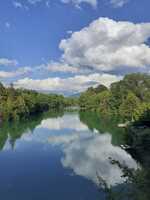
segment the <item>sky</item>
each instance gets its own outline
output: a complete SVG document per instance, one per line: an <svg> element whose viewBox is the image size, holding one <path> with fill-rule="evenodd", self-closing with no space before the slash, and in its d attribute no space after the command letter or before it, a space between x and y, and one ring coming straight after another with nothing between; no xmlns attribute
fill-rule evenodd
<svg viewBox="0 0 150 200"><path fill-rule="evenodd" d="M128 73L138 72L149 73L150 69L150 11L149 13L150 4L150 0L57 0L1 0L0 5L0 81L6 86L13 82L15 88L20 88L33 89L41 92L54 93L59 93L69 95L79 93L92 86L94 87L99 84L103 84L109 87L111 83L121 80Z"/></svg>

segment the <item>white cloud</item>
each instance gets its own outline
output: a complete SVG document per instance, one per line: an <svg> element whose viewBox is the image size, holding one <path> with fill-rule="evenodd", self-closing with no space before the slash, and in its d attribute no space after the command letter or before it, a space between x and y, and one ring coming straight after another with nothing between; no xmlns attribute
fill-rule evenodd
<svg viewBox="0 0 150 200"><path fill-rule="evenodd" d="M110 2L113 6L117 8L118 7L122 7L130 0L110 0Z"/></svg>
<svg viewBox="0 0 150 200"><path fill-rule="evenodd" d="M135 24L131 22L123 21L119 21L119 22L112 20L108 18L99 18L93 22L88 26L79 31L72 34L70 38L64 39L60 42L60 48L63 52L62 59L69 65L80 67L85 67L83 68L91 67L96 70L105 71L109 71L122 69L123 70L126 68L133 69L137 69L141 68L142 69L149 68L150 64L150 47L145 43L150 36L150 23Z"/></svg>
<svg viewBox="0 0 150 200"><path fill-rule="evenodd" d="M18 61L16 60L12 60L5 58L0 58L0 66L14 66L18 65Z"/></svg>
<svg viewBox="0 0 150 200"><path fill-rule="evenodd" d="M46 64L44 64L34 67L34 70L32 71L40 70L38 71L43 71L44 73L44 70L47 74L47 71L50 72L54 73L59 72L65 73L78 74L88 74L92 72L92 70L90 69L80 68L80 69L77 67L69 65L67 63L60 61L58 62L50 61Z"/></svg>
<svg viewBox="0 0 150 200"><path fill-rule="evenodd" d="M27 67L21 67L15 72L18 72L18 75L20 73L21 74L25 74L32 71L33 69L31 67L25 66Z"/></svg>
<svg viewBox="0 0 150 200"><path fill-rule="evenodd" d="M79 69L75 67L71 66L67 65L69 64L58 62L54 62L52 61L50 62L45 66L42 67L46 67L44 68L51 72L66 72L75 73L79 72Z"/></svg>
<svg viewBox="0 0 150 200"><path fill-rule="evenodd" d="M10 78L16 76L16 73L14 72L0 71L0 78Z"/></svg>
<svg viewBox="0 0 150 200"><path fill-rule="evenodd" d="M33 79L27 78L21 79L15 82L14 84L16 88L24 88L37 90L42 91L58 92L60 93L64 92L73 93L80 92L85 90L90 86L94 86L101 83L107 86L108 86L113 82L115 82L121 79L123 77L107 74L102 74L94 73L96 74L84 75L77 75L73 77L63 78L58 77L43 79L44 80L36 79L35 80Z"/></svg>
<svg viewBox="0 0 150 200"><path fill-rule="evenodd" d="M69 35L70 35L74 32L72 30L68 30L67 33Z"/></svg>
<svg viewBox="0 0 150 200"><path fill-rule="evenodd" d="M44 0L26 0L31 4L35 4L43 1Z"/></svg>
<svg viewBox="0 0 150 200"><path fill-rule="evenodd" d="M59 1L66 4L70 3L71 4L75 5L75 7L80 8L81 4L87 4L93 7L94 8L96 8L99 3L103 3L103 0L57 0ZM32 5L36 5L40 3L44 3L47 7L50 7L50 0L26 0L24 3L24 4L20 1L22 0L15 0L17 1L13 1L13 3L14 7L19 8L23 8L27 9L29 8L25 5L29 4ZM115 8L124 6L129 0L105 0Z"/></svg>
<svg viewBox="0 0 150 200"><path fill-rule="evenodd" d="M97 0L58 0L61 1L63 3L67 3L65 4L70 3L71 3L75 5L76 7L80 7L80 4L85 3L86 3L92 6L92 7L96 7L97 5ZM38 3L44 2L48 8L50 4L50 1L46 0L28 0L26 1L30 4L35 5Z"/></svg>
<svg viewBox="0 0 150 200"><path fill-rule="evenodd" d="M15 71L0 71L0 78L11 78L26 74L26 73L30 72L30 68L28 67L23 67Z"/></svg>
<svg viewBox="0 0 150 200"><path fill-rule="evenodd" d="M66 3L71 3L75 5L76 7L80 7L81 2L82 3L86 3L90 5L95 8L96 7L98 2L96 1L98 0L61 0L61 2Z"/></svg>
<svg viewBox="0 0 150 200"><path fill-rule="evenodd" d="M34 5L32 6L39 4L39 3L43 3L47 6L45 7L49 7L50 5L50 1L48 0L27 0L23 2L20 0L16 0L18 1L13 1L13 6L16 8L21 8L27 10L29 10L29 6L28 8L29 5Z"/></svg>
<svg viewBox="0 0 150 200"><path fill-rule="evenodd" d="M39 4L40 3L44 3L46 7L48 7L49 9L50 5L50 0L27 0L27 3L33 5Z"/></svg>
<svg viewBox="0 0 150 200"><path fill-rule="evenodd" d="M15 8L23 8L23 7L22 3L17 1L13 1L13 4Z"/></svg>
<svg viewBox="0 0 150 200"><path fill-rule="evenodd" d="M96 8L98 4L99 3L103 3L103 0L61 0L61 2L66 3L70 3L74 4L77 8L80 8L80 5L83 3L89 4L90 5L94 8ZM123 7L129 0L106 0L107 2L115 8Z"/></svg>

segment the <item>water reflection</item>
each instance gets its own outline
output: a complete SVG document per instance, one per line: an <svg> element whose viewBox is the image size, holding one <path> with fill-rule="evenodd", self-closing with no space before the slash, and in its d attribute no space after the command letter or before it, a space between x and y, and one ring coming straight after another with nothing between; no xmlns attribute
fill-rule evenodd
<svg viewBox="0 0 150 200"><path fill-rule="evenodd" d="M2 134L0 139L2 139L0 143L1 149L9 151L13 146L13 149L18 149L30 143L33 148L31 148L32 154L38 159L38 155L34 155L36 152L32 151L36 144L41 144L37 148L42 148L46 145L51 147L51 149L49 153L53 158L58 157L61 162L61 166L63 166L64 170L68 170L69 176L70 174L70 168L74 175L78 175L93 182L93 183L97 184L97 173L106 181L108 185L113 185L120 184L124 181L121 177L122 173L120 169L116 166L110 164L109 156L113 159L117 160L131 168L138 168L136 163L129 154L116 145L121 138L117 135L121 134L121 130L117 128L114 124L102 121L100 119L96 114L80 113L80 118L78 113L65 113L63 116L63 113L50 113L42 116L37 117L33 119L23 123L17 123L10 126L1 127ZM27 154L30 153L27 147ZM57 151L52 151L53 148ZM53 157L52 154L57 154Z"/></svg>
<svg viewBox="0 0 150 200"><path fill-rule="evenodd" d="M103 133L110 133L112 136L112 144L117 145L124 142L124 131L126 130L118 128L117 124L118 124L120 119L116 118L107 118L99 115L98 113L94 112L80 112L79 115L80 121L86 125L87 125L88 129L92 131L92 132L96 130L98 132L102 134Z"/></svg>
<svg viewBox="0 0 150 200"><path fill-rule="evenodd" d="M137 163L131 158L132 157L119 147L114 146L110 143L112 138L110 134L98 135L100 134L94 134L90 133L78 134L74 133L67 135L53 136L49 137L49 142L53 145L62 145L62 150L64 154L63 158L61 160L63 166L72 169L76 175L82 176L92 181L97 184L97 173L106 181L108 185L112 185L119 184L125 180L121 177L122 173L121 170L116 166L111 164L109 158L117 160L131 168L137 168Z"/></svg>
<svg viewBox="0 0 150 200"><path fill-rule="evenodd" d="M43 128L53 130L59 130L66 129L78 131L83 131L88 130L88 127L82 123L81 123L77 114L72 114L72 115L68 113L67 115L67 113L62 117L54 118L50 118L42 121L40 125L36 128Z"/></svg>
<svg viewBox="0 0 150 200"><path fill-rule="evenodd" d="M63 112L56 112L52 111L54 112L46 112L48 113L38 115L30 118L30 119L22 121L14 122L12 123L6 122L2 124L1 123L0 132L0 150L3 150L9 148L14 149L16 141L20 139L24 135L30 138L31 134L34 133L35 130L38 125L41 124L44 119L51 118L56 118L62 116L63 116Z"/></svg>
<svg viewBox="0 0 150 200"><path fill-rule="evenodd" d="M90 121L88 118L84 118L84 122L86 121L85 125L80 121L82 117L83 117L83 113L80 113L80 119L77 114L69 114L65 115L61 118L44 120L39 127L46 128L50 130L60 130L59 134L55 134L51 133L51 134L48 138L48 142L53 146L61 146L61 150L63 151L64 155L61 159L61 164L62 162L63 167L72 169L76 175L82 176L92 181L97 184L97 173L106 181L108 185L113 185L122 183L125 180L121 177L122 173L121 170L116 166L112 166L109 159L110 157L115 160L117 160L131 168L137 168L137 164L128 153L119 147L112 144L112 136L115 137L115 134L105 132L105 126L107 130L115 131L112 128L113 125L118 135L120 130L112 123L102 127L100 123L99 118L95 118L95 115L93 114L94 119L92 119L92 112L90 116ZM99 134L102 129L104 134ZM61 131L65 128L66 132ZM88 129L91 125L92 123L92 128ZM66 129L70 130L68 133ZM93 125L96 124L96 126Z"/></svg>

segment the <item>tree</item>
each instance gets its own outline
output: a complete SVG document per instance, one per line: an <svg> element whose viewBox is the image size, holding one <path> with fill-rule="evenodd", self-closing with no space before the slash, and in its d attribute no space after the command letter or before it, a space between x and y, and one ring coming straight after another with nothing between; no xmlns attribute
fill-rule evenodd
<svg viewBox="0 0 150 200"><path fill-rule="evenodd" d="M106 115L110 115L111 113L111 95L110 91L105 91L101 92L101 93L97 95L97 101L99 105L98 106L98 111L102 114Z"/></svg>
<svg viewBox="0 0 150 200"><path fill-rule="evenodd" d="M10 88L5 88L1 83L0 85L0 115L1 119L10 121L13 120L19 120L23 118L30 116L28 115L33 115L39 112L42 112L47 111L50 109L61 109L65 106L64 99L65 99L62 95L46 94L39 93L35 91L22 89L15 89L12 84Z"/></svg>
<svg viewBox="0 0 150 200"><path fill-rule="evenodd" d="M127 96L123 101L119 108L119 112L120 114L124 119L133 121L138 118L140 114L139 109L140 111L140 99L139 101L138 97L137 97L133 94L135 93L129 92Z"/></svg>

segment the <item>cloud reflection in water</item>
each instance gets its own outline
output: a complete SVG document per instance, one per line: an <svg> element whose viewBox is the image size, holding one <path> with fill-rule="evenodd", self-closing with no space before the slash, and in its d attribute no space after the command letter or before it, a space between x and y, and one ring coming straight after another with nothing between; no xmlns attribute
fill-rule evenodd
<svg viewBox="0 0 150 200"><path fill-rule="evenodd" d="M66 114L62 117L45 119L41 123L33 132L33 134L28 132L28 133L23 134L19 141L17 143L15 148L20 148L20 141L31 142L36 142L58 147L63 153L63 157L60 158L62 164L64 168L68 168L72 169L75 174L82 176L92 181L97 184L97 173L106 181L108 185L113 185L122 183L124 181L121 177L122 174L120 169L116 165L112 165L110 162L109 157L116 160L126 164L129 168L137 168L137 164L128 153L119 147L111 145L112 137L110 133L101 134L95 129L92 133L87 126L80 122L79 118L77 114Z"/></svg>
<svg viewBox="0 0 150 200"><path fill-rule="evenodd" d="M54 118L50 118L42 121L40 125L36 128L44 128L52 130L56 130L69 129L73 130L80 131L88 130L87 126L80 122L79 117L78 119L78 115L74 115L66 114L62 117Z"/></svg>
<svg viewBox="0 0 150 200"><path fill-rule="evenodd" d="M131 168L137 168L137 164L128 153L119 147L111 145L112 136L108 133L104 134L100 134L95 131L93 133L90 131L82 128L80 129L82 122L78 121L79 124L76 123L75 126L79 128L76 131L64 134L56 135L52 135L47 139L51 145L61 145L61 148L64 154L63 158L61 158L61 162L63 167L72 169L75 174L82 176L92 181L97 184L97 173L106 181L108 185L113 185L122 183L125 180L121 177L122 173L118 166L111 164L109 159L110 157L125 164ZM68 126L70 126L69 122L66 122Z"/></svg>

